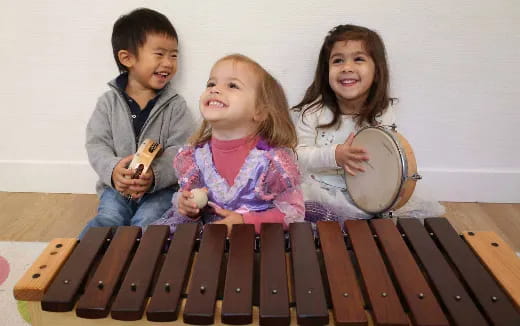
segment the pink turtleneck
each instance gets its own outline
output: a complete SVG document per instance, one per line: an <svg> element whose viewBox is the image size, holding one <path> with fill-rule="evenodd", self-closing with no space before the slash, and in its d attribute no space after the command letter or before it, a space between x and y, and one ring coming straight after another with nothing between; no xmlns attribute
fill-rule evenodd
<svg viewBox="0 0 520 326"><path fill-rule="evenodd" d="M232 186L236 177L249 153L256 145L258 141L259 137L247 137L245 138L225 141L214 138L211 139L211 147L213 160L217 171L227 181L228 185Z"/></svg>
<svg viewBox="0 0 520 326"><path fill-rule="evenodd" d="M232 186L234 181L245 161L250 151L255 147L259 140L259 137L247 137L242 139L232 140L219 140L215 138L211 138L211 146L213 162L218 173L227 181L228 185ZM274 223L284 223L284 215L278 208L274 208L260 212L251 212L243 214L244 223L250 224L254 224L256 232L259 233L261 224L265 222Z"/></svg>

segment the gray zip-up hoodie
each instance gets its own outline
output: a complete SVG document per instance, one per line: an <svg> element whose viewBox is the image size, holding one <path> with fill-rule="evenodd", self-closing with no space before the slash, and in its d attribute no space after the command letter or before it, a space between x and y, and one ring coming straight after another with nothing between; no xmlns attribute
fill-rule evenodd
<svg viewBox="0 0 520 326"><path fill-rule="evenodd" d="M195 130L195 124L183 98L173 89L171 83L166 86L152 110L143 126L137 144L132 122L132 116L128 104L113 79L108 85L112 88L99 98L95 109L88 123L86 131L86 148L90 164L100 178L96 185L96 191L99 197L106 187L112 187L112 172L118 162L123 158L136 152L138 145L148 138L160 143L163 147L163 153L152 162L152 167L155 178L154 187L149 192L154 192L176 184L177 180L172 165L174 157L180 147L186 143L188 137Z"/></svg>

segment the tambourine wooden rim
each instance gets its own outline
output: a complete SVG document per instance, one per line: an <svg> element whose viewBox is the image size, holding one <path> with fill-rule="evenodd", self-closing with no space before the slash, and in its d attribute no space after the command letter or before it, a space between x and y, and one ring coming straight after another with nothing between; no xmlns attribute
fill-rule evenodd
<svg viewBox="0 0 520 326"><path fill-rule="evenodd" d="M371 126L363 128L357 132L355 137L369 129L376 129L388 136L392 141L400 161L399 168L400 179L397 187L393 189L395 193L387 205L385 205L379 209L374 209L361 203L349 182L350 176L345 173L345 179L347 191L357 207L366 212L372 214L378 214L398 209L404 205L409 200L415 189L416 181L421 178L418 174L416 160L412 149L408 141L399 133L395 129L395 125L391 126Z"/></svg>

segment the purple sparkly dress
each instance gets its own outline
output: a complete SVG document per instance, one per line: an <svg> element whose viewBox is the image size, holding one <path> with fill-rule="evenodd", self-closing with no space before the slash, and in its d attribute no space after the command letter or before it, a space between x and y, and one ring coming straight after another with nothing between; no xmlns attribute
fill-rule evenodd
<svg viewBox="0 0 520 326"><path fill-rule="evenodd" d="M250 151L238 173L232 186L218 173L213 162L211 147L209 142L197 147L189 146L183 147L175 157L174 166L179 181L180 191L172 196L172 207L158 220L153 224L169 225L171 232L175 232L176 226L183 223L211 223L222 218L207 209L203 209L200 219L193 219L178 213L178 201L181 191L204 187L208 189L208 200L225 209L230 210L243 214L253 212L258 212L261 220L262 212L267 212L272 209L277 209L284 214L283 222L285 226L292 222L300 222L304 220L304 206L303 197L300 185L300 175L292 153L288 150L283 148L270 147L264 140L259 140L255 147ZM259 225L255 224L255 229L259 232ZM231 153L228 160L234 159Z"/></svg>

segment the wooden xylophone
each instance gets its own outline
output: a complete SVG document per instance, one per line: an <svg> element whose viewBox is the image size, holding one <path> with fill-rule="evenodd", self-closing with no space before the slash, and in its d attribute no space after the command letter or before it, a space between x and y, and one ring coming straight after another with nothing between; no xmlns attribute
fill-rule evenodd
<svg viewBox="0 0 520 326"><path fill-rule="evenodd" d="M225 225L210 224L200 233L196 224L180 225L171 240L167 226L149 226L143 235L138 227L118 227L114 234L112 228L92 228L79 243L76 239L54 239L14 288L15 299L28 301L33 325L129 325L131 320L140 325L195 324L326 325L520 325L520 259L494 232L465 232L459 235L445 218L429 218L422 223L416 219L377 219L369 221L345 221L345 234L336 222L320 222L316 225L317 237L309 223L292 223L285 234L281 224L263 224L260 235L256 236L252 225L235 225L228 240Z"/></svg>

